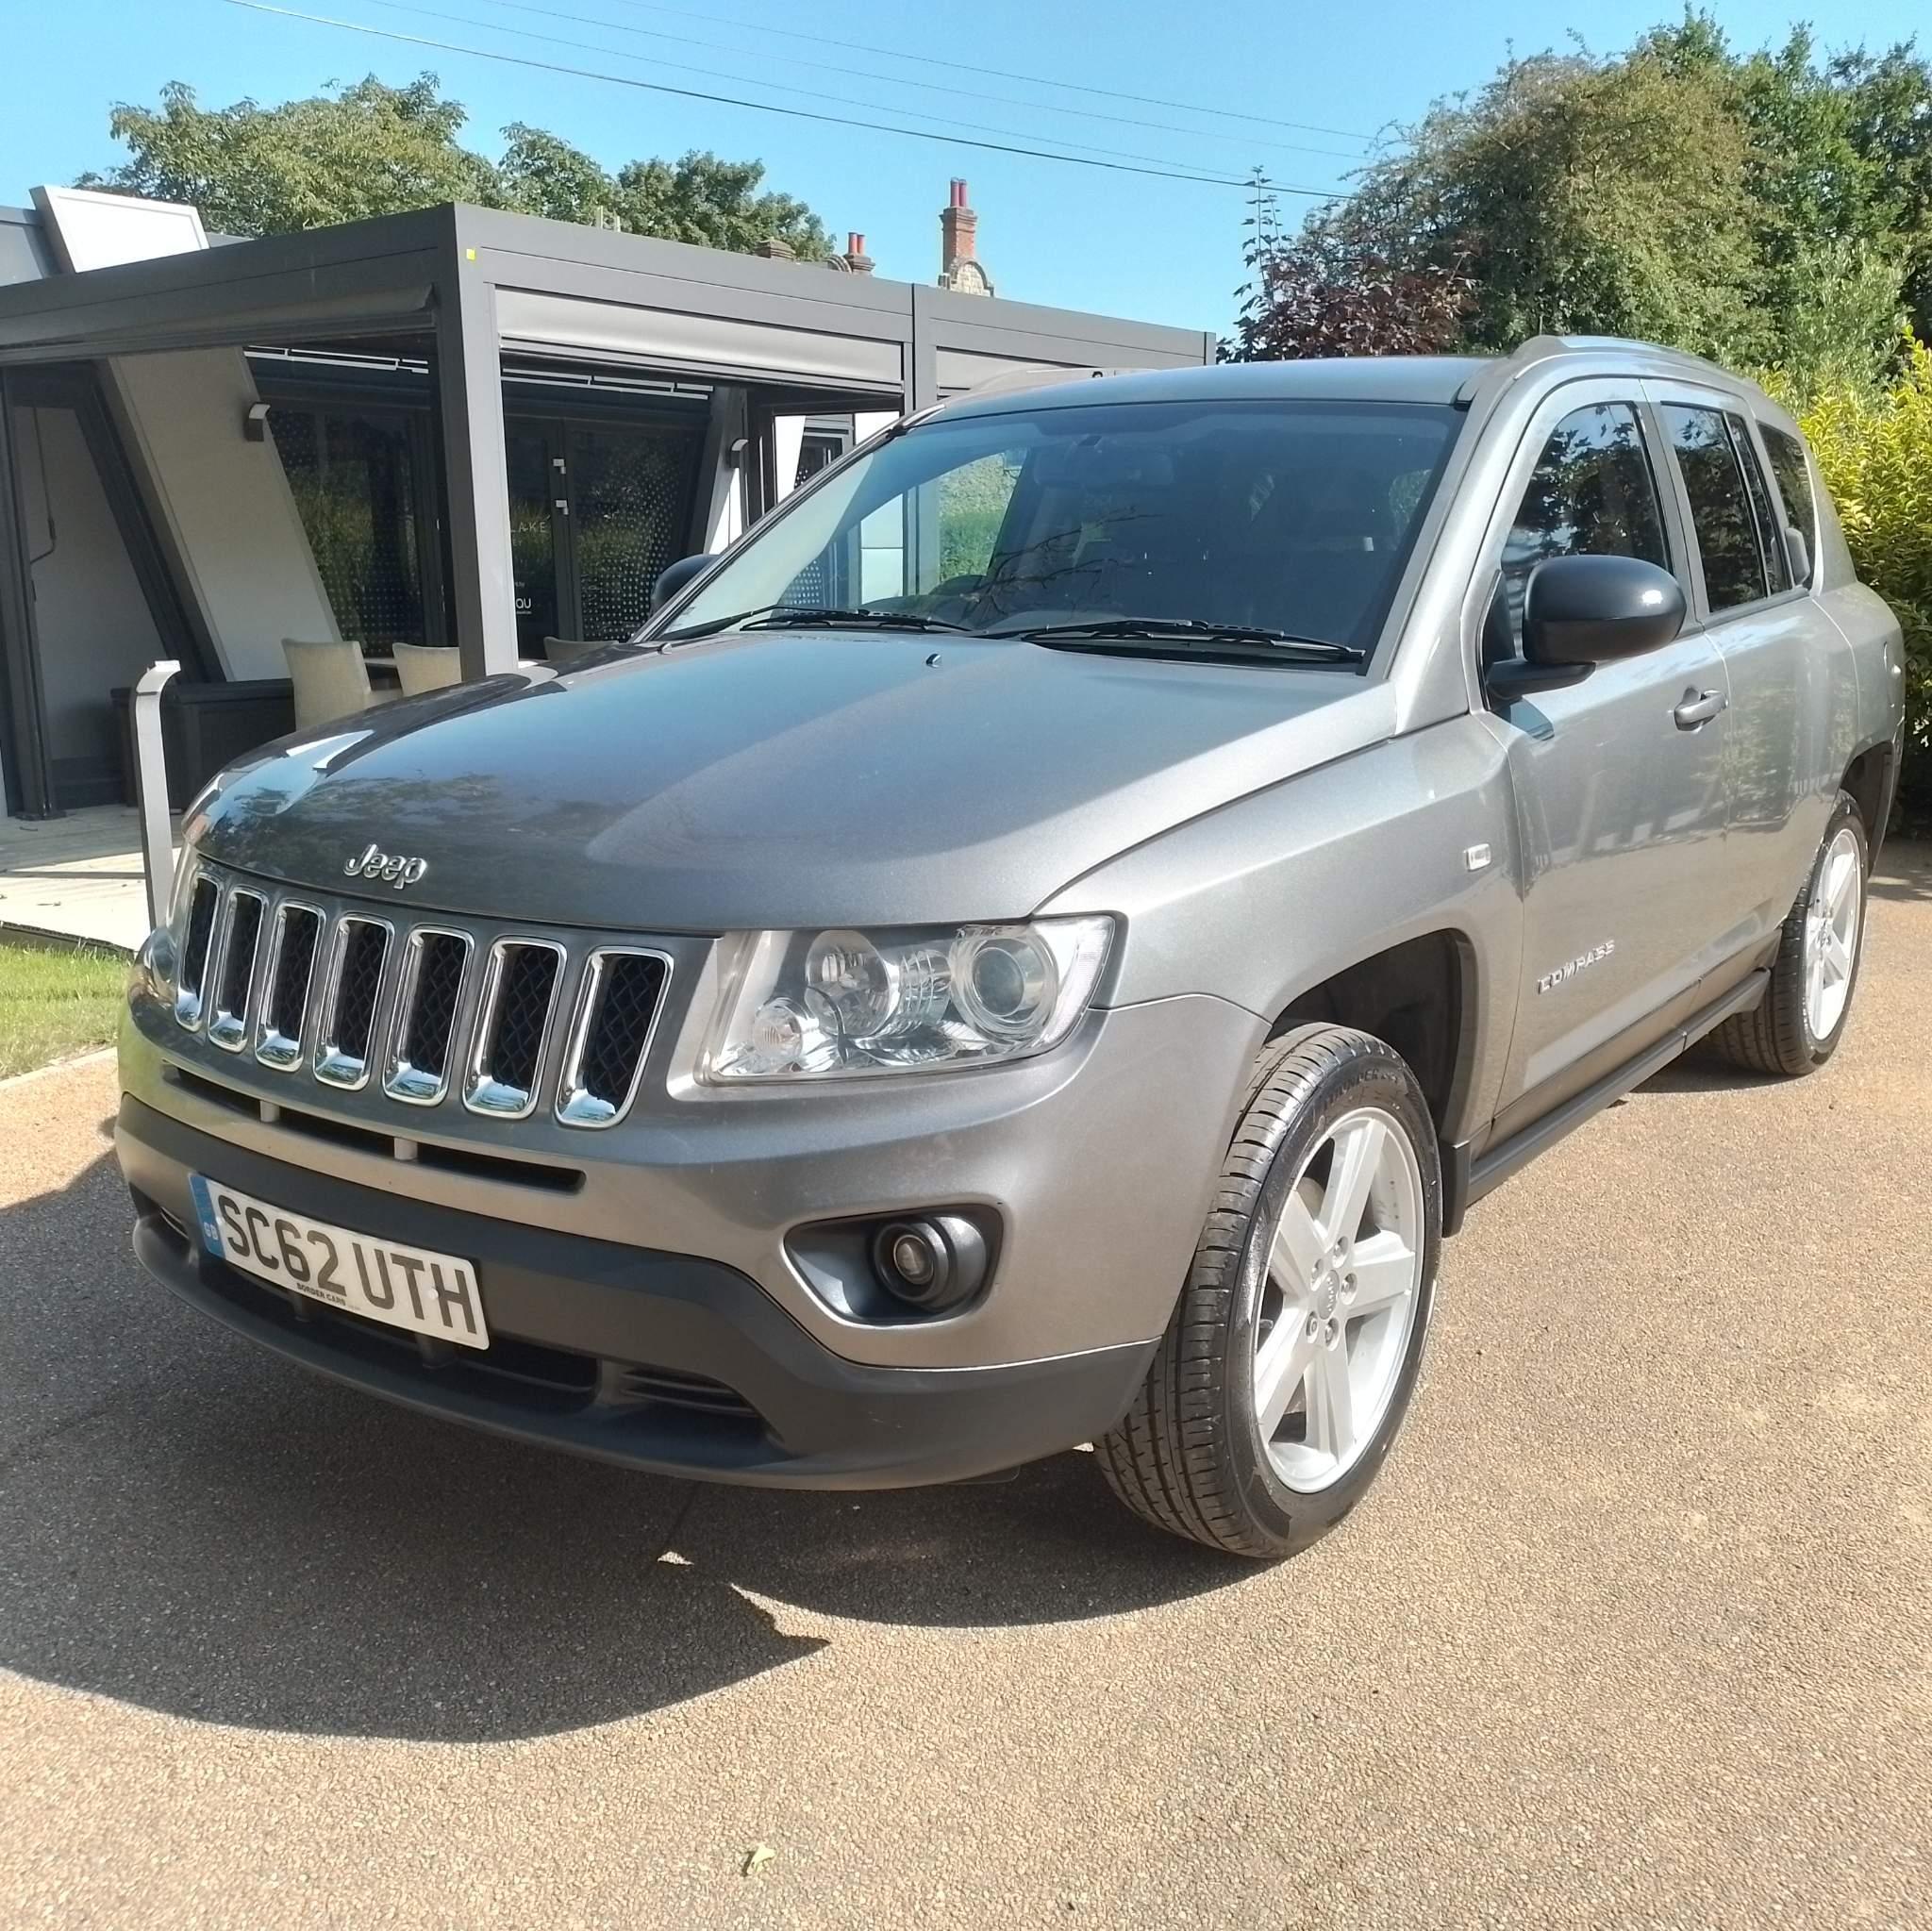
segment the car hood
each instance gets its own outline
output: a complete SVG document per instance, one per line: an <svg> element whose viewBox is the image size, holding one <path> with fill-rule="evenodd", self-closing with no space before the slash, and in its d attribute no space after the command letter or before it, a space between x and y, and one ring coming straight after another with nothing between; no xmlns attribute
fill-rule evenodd
<svg viewBox="0 0 1932 1931"><path fill-rule="evenodd" d="M1180 662L901 632L734 636L666 652L615 652L570 672L521 674L397 704L273 745L233 774L188 830L210 858L293 883L396 899L398 905L493 917L661 932L1014 919L1106 859L1189 819L1390 735L1390 692L1343 668ZM346 877L345 867L370 848L423 864L407 887Z"/></svg>

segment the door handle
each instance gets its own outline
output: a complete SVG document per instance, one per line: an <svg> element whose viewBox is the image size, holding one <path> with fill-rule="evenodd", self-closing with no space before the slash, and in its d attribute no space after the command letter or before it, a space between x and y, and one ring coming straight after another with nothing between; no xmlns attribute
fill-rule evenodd
<svg viewBox="0 0 1932 1931"><path fill-rule="evenodd" d="M1695 730L1717 716L1727 707L1727 697L1724 692L1712 691L1697 691L1694 688L1687 691L1684 697L1673 709L1674 721L1680 730Z"/></svg>

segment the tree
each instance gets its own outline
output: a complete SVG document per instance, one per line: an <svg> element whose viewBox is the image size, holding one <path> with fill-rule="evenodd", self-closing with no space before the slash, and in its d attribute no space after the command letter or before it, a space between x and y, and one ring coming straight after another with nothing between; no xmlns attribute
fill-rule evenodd
<svg viewBox="0 0 1932 1931"><path fill-rule="evenodd" d="M1243 294L1235 337L1222 345L1222 358L1232 362L1327 357L1442 353L1457 344L1473 292L1459 263L1441 265L1424 261L1403 269L1324 225L1290 239L1281 229L1276 200L1259 175L1244 256L1252 279Z"/></svg>
<svg viewBox="0 0 1932 1931"><path fill-rule="evenodd" d="M830 248L824 225L806 204L781 192L758 192L765 172L758 162L729 162L707 152L691 152L674 163L658 160L631 161L613 176L587 155L544 130L516 123L505 130L508 145L498 175L508 205L565 221L618 223L630 231L747 253L768 239L785 241L801 259L824 259Z"/></svg>
<svg viewBox="0 0 1932 1931"><path fill-rule="evenodd" d="M1874 379L1890 356L1903 317L1902 295L1907 262L1899 199L1887 160L1877 152L1853 75L1873 65L1860 54L1821 68L1809 29L1795 28L1781 48L1738 58L1708 14L1688 14L1677 26L1657 29L1640 44L1674 71L1713 88L1745 132L1752 242L1757 260L1756 302L1780 363L1814 381ZM1894 84L1903 70L1889 65L1887 82Z"/></svg>
<svg viewBox="0 0 1932 1931"><path fill-rule="evenodd" d="M1535 332L1612 333L1658 340L1738 363L1777 362L1803 384L1875 381L1895 362L1901 320L1932 335L1932 67L1909 46L1823 58L1809 30L1798 28L1779 46L1740 56L1708 12L1689 12L1612 58L1577 51L1508 60L1483 89L1437 104L1404 141L1365 168L1346 196L1310 219L1297 236L1250 242L1251 287L1230 354L1311 352L1299 344L1401 338L1406 322L1423 315L1422 341L1441 334L1443 280L1467 279L1457 335L1462 346L1502 349Z"/></svg>
<svg viewBox="0 0 1932 1931"><path fill-rule="evenodd" d="M1708 354L1750 357L1763 346L1763 330L1754 312L1744 134L1717 86L1642 53L1613 62L1576 54L1511 60L1475 96L1437 105L1414 131L1407 147L1376 162L1325 224L1349 246L1405 267L1444 269L1459 262L1474 287L1464 337L1474 347L1503 347L1538 333L1576 330L1670 341Z"/></svg>
<svg viewBox="0 0 1932 1931"><path fill-rule="evenodd" d="M1839 57L1831 66L1834 79L1852 93L1850 141L1883 183L1898 249L1904 299L1913 330L1921 340L1932 340L1932 64L1907 42L1875 58L1860 51Z"/></svg>
<svg viewBox="0 0 1932 1931"><path fill-rule="evenodd" d="M177 80L163 87L158 110L119 104L110 116L111 134L133 151L130 160L108 173L84 175L78 185L194 204L217 232L246 236L291 231L449 201L501 204L494 168L456 142L466 117L461 105L440 98L435 77L426 74L404 89L390 88L372 76L326 94L264 108L249 98L212 111L198 107L192 89Z"/></svg>
<svg viewBox="0 0 1932 1931"><path fill-rule="evenodd" d="M132 150L130 159L106 174L88 174L78 185L194 204L217 232L248 236L291 231L453 201L516 209L570 221L617 223L631 231L749 252L764 240L783 240L803 258L824 258L829 248L824 225L802 201L761 189L763 165L694 152L676 161L634 160L614 174L556 135L519 123L507 129L505 158L497 163L458 144L466 110L441 94L435 75L425 74L405 88L391 88L374 77L267 108L248 98L223 108L204 109L185 83L168 83L157 108L117 105L110 119L111 133Z"/></svg>

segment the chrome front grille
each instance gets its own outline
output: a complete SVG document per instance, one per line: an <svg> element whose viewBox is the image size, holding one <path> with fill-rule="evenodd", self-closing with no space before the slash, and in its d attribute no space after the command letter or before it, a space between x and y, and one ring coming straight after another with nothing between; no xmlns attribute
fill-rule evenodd
<svg viewBox="0 0 1932 1931"><path fill-rule="evenodd" d="M200 1026L208 977L208 967L222 894L218 882L205 874L196 878L192 894L187 929L182 947L175 1008L176 1021L191 1030Z"/></svg>
<svg viewBox="0 0 1932 1931"><path fill-rule="evenodd" d="M501 1118L525 1118L535 1108L544 1044L553 1019L562 974L564 948L550 941L499 940L491 948L481 1002L485 1019L477 1025L463 1103L474 1111Z"/></svg>
<svg viewBox="0 0 1932 1931"><path fill-rule="evenodd" d="M388 921L347 914L338 922L325 984L314 1059L314 1075L326 1084L356 1090L366 1084L377 1007L393 929Z"/></svg>
<svg viewBox="0 0 1932 1931"><path fill-rule="evenodd" d="M260 893L238 887L229 892L221 932L217 964L212 973L215 1004L206 1024L209 1041L230 1052L241 1053L247 1041L247 1018L266 902Z"/></svg>
<svg viewBox="0 0 1932 1931"><path fill-rule="evenodd" d="M566 1124L601 1128L615 1123L632 1105L660 1007L669 965L660 954L625 948L602 948L592 952L585 971L570 1031L558 1089L558 1117Z"/></svg>
<svg viewBox="0 0 1932 1931"><path fill-rule="evenodd" d="M291 1071L301 1062L308 1001L324 927L324 917L316 907L284 900L273 921L258 1021L257 1059L278 1071Z"/></svg>
<svg viewBox="0 0 1932 1931"><path fill-rule="evenodd" d="M392 1097L415 1105L435 1105L446 1090L458 1013L472 944L469 935L459 931L421 926L407 937L396 999L398 1018L393 1030L393 1045L385 1080L385 1090Z"/></svg>
<svg viewBox="0 0 1932 1931"><path fill-rule="evenodd" d="M191 892L175 1007L175 1023L229 1054L253 1046L256 1062L275 1074L313 1079L346 1095L371 1088L371 1069L380 1072L371 1097L424 1109L457 1103L484 1119L526 1120L546 1103L560 1124L583 1129L613 1125L634 1106L669 984L670 957L642 946L601 942L576 948L529 933L476 931L441 917L397 924L354 902L335 906L230 878L204 865Z"/></svg>

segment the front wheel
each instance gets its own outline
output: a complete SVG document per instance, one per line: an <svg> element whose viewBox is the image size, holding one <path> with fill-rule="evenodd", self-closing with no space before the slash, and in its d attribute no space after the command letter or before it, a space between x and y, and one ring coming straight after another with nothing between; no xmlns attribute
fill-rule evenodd
<svg viewBox="0 0 1932 1931"><path fill-rule="evenodd" d="M1438 1147L1427 1104L1408 1065L1385 1042L1351 1028L1306 1026L1265 1047L1184 1292L1129 1414L1095 1447L1115 1494L1154 1524L1218 1550L1266 1559L1291 1555L1346 1516L1374 1477L1409 1406L1432 1305L1441 1213Z"/></svg>

